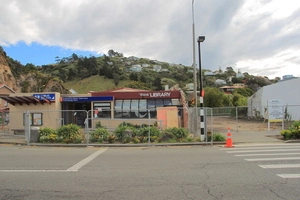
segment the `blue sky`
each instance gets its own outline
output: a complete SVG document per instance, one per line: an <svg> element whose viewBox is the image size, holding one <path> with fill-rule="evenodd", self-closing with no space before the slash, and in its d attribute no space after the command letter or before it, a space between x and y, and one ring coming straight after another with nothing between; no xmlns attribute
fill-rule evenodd
<svg viewBox="0 0 300 200"><path fill-rule="evenodd" d="M68 57L72 55L74 53L78 55L79 56L85 56L87 57L94 56L96 57L101 56L95 52L90 51L86 51L67 49L57 46L44 46L40 44L36 43L31 43L33 44L28 45L23 42L20 42L15 45L11 45L6 47L4 46L3 48L7 55L15 60L17 60L21 62L21 64L25 65L28 63L34 64L34 65L38 66L55 63L56 57L58 56L59 58Z"/></svg>
<svg viewBox="0 0 300 200"><path fill-rule="evenodd" d="M73 53L84 56L107 54L109 49L122 53L125 57L133 56L183 65L192 66L193 62L193 47L192 24L194 15L195 33L195 40L200 36L205 36L205 41L201 44L202 68L214 71L220 68L224 71L228 66L243 73L247 72L252 75L265 76L272 78L288 75L300 76L300 1L290 0L186 0L95 0L53 0L49 1L33 0L24 1L20 0L2 0L0 11L0 44L9 56L23 64L30 63L37 65L54 63L56 56L62 57L69 56ZM199 67L198 58L197 41L196 45L196 63Z"/></svg>

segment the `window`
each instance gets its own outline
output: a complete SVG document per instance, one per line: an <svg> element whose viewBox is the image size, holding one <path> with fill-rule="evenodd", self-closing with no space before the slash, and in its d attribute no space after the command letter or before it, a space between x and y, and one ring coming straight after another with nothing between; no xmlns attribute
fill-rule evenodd
<svg viewBox="0 0 300 200"><path fill-rule="evenodd" d="M93 104L94 114L94 118L111 118L111 103L109 102L98 102Z"/></svg>
<svg viewBox="0 0 300 200"><path fill-rule="evenodd" d="M30 113L29 118L30 127L31 126L39 126L43 125L43 117L42 119L43 114L41 113ZM25 113L23 113L23 125L25 125Z"/></svg>
<svg viewBox="0 0 300 200"><path fill-rule="evenodd" d="M116 100L115 102L114 115L115 118L148 118L148 110L150 110L151 119L156 117L156 108L159 107L175 105L176 106L180 106L180 104L179 99L139 99L141 100L135 99L131 99L133 100Z"/></svg>
<svg viewBox="0 0 300 200"><path fill-rule="evenodd" d="M123 100L123 105L122 110L123 112L122 113L123 117L128 118L130 118L130 108L131 100Z"/></svg>
<svg viewBox="0 0 300 200"><path fill-rule="evenodd" d="M135 118L139 117L139 111L138 113L139 109L139 100L131 100L131 118Z"/></svg>

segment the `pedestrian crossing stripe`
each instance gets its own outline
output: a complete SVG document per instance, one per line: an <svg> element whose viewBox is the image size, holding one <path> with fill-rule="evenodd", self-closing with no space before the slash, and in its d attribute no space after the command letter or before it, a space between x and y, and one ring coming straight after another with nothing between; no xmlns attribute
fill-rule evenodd
<svg viewBox="0 0 300 200"><path fill-rule="evenodd" d="M240 150L232 151L227 151L227 153L245 153L260 152L277 152L284 151L282 152L293 151L300 151L300 149L272 149L268 150L262 149L264 150L246 150L238 151Z"/></svg>
<svg viewBox="0 0 300 200"><path fill-rule="evenodd" d="M275 164L271 165L258 165L261 167L265 169L274 169L289 168L300 168L300 164Z"/></svg>
<svg viewBox="0 0 300 200"><path fill-rule="evenodd" d="M244 159L247 161L271 161L286 160L300 160L300 157L283 157L281 158L262 158L248 159Z"/></svg>
<svg viewBox="0 0 300 200"><path fill-rule="evenodd" d="M287 155L299 155L300 153L265 153L261 154L241 154L235 155L233 156L241 157L256 156L272 156Z"/></svg>
<svg viewBox="0 0 300 200"><path fill-rule="evenodd" d="M275 174L278 176L282 178L300 178L300 174Z"/></svg>

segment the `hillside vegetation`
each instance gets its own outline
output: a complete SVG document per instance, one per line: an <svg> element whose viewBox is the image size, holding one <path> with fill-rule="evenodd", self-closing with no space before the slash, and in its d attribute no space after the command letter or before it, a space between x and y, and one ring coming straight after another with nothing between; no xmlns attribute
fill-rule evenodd
<svg viewBox="0 0 300 200"><path fill-rule="evenodd" d="M190 95L193 90L186 85L193 83L193 68L179 64L172 64L165 62L145 58L129 57L124 57L122 53L115 52L114 50L109 50L108 54L98 57L84 57L73 54L68 57L60 58L56 56L56 63L40 66L35 66L29 63L24 66L17 61L7 56L1 46L0 51L0 67L8 65L5 71L11 70L11 73L7 73L7 77L3 77L0 82L10 85L14 85L15 91L26 92L51 92L70 93L71 88L80 94L85 94L91 91L102 91L125 87L140 89L155 90L162 90L166 84L170 87L176 86L182 89L188 95L187 99L191 99ZM243 105L247 102L247 98L253 94L259 88L276 82L279 79L270 80L266 77L261 77L250 75L246 72L243 73L235 72L232 67L227 67L224 71L220 69L215 72L213 76L204 76L204 72L211 72L210 70L202 69L203 84L205 88L205 106L213 107L218 106L234 106ZM226 85L232 85L236 83L243 83L247 88L237 90L230 96L224 94L218 89L221 85L217 85L217 80L222 80L226 82ZM6 82L12 75L16 79L15 83L10 83ZM243 77L237 77L236 74L243 74Z"/></svg>

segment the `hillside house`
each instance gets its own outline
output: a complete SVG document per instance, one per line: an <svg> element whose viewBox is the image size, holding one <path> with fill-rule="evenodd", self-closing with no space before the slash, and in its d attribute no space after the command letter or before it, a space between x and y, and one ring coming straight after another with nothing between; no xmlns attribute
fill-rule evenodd
<svg viewBox="0 0 300 200"><path fill-rule="evenodd" d="M141 65L132 65L132 68L131 66L130 71L137 72L141 72L142 70L142 69Z"/></svg>
<svg viewBox="0 0 300 200"><path fill-rule="evenodd" d="M160 72L162 68L161 65L153 65L153 71Z"/></svg>
<svg viewBox="0 0 300 200"><path fill-rule="evenodd" d="M234 90L240 88L244 88L245 87L244 84L235 84L232 86L223 86L219 88L226 94L232 94Z"/></svg>
<svg viewBox="0 0 300 200"><path fill-rule="evenodd" d="M203 73L205 74L203 75L208 76L214 76L215 75L214 72L207 71Z"/></svg>

